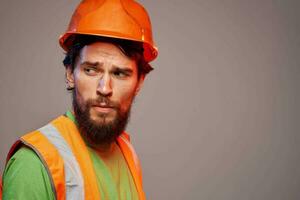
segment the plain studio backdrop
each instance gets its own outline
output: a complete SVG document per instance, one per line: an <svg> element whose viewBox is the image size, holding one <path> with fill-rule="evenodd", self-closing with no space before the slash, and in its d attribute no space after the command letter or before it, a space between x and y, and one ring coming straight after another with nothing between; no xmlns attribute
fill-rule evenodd
<svg viewBox="0 0 300 200"><path fill-rule="evenodd" d="M161 200L201 199L206 200L294 200L300 199L300 96L299 92L300 80L300 1L294 0L145 0L140 1L148 10L152 19L154 37L159 50L159 57L152 64L155 69L147 78L140 94L136 99L127 131L131 133L132 141L141 160L144 177L144 187L148 199ZM0 107L1 160L0 169L4 170L5 158L10 146L19 136L42 126L70 108L71 96L66 90L62 61L64 54L58 43L58 38L65 30L78 0L28 0L24 1L8 0L0 0L0 7Z"/></svg>

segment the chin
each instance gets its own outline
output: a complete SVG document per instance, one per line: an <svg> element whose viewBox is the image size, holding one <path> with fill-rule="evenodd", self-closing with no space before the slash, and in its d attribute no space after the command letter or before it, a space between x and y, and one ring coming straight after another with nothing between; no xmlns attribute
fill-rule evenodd
<svg viewBox="0 0 300 200"><path fill-rule="evenodd" d="M95 125L103 125L113 122L115 120L115 116L114 116L110 114L102 113L98 113L96 114L93 116L94 115L89 115L91 116L90 119Z"/></svg>

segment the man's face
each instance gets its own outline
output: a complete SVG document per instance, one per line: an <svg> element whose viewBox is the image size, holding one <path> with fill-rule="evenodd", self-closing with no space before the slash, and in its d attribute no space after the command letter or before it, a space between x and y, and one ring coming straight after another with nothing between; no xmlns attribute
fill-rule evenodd
<svg viewBox="0 0 300 200"><path fill-rule="evenodd" d="M77 59L73 73L69 67L67 70L67 79L70 86L74 87L73 96L73 105L76 118L85 138L89 142L95 145L111 141L122 132L126 125L132 102L143 81L143 77L138 80L138 76L136 62L124 55L118 47L109 43L97 42L83 47Z"/></svg>

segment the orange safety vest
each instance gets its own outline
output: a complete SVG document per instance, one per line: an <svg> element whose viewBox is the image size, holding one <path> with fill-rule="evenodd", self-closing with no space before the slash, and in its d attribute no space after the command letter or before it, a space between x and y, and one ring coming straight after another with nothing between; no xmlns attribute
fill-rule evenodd
<svg viewBox="0 0 300 200"><path fill-rule="evenodd" d="M100 199L100 194L93 165L86 146L74 122L65 116L60 116L45 126L37 130L22 136L12 147L7 157L7 162L20 146L20 145L24 145L32 149L39 157L45 167L50 179L53 192L57 200L81 199L90 200ZM134 181L140 200L145 200L145 196L142 185L142 174L138 158L132 146L129 141L129 137L124 131L117 139L117 143L121 150L127 163L134 180Z"/></svg>

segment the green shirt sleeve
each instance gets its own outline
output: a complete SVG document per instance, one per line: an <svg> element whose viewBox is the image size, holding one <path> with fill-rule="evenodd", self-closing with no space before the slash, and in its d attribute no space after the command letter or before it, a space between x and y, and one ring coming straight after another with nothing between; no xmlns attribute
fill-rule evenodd
<svg viewBox="0 0 300 200"><path fill-rule="evenodd" d="M3 200L8 200L12 199L17 200L55 200L54 195L52 189L50 180L46 170L44 166L39 158L34 151L26 147L21 147L11 158L7 164L4 172L3 179Z"/></svg>

